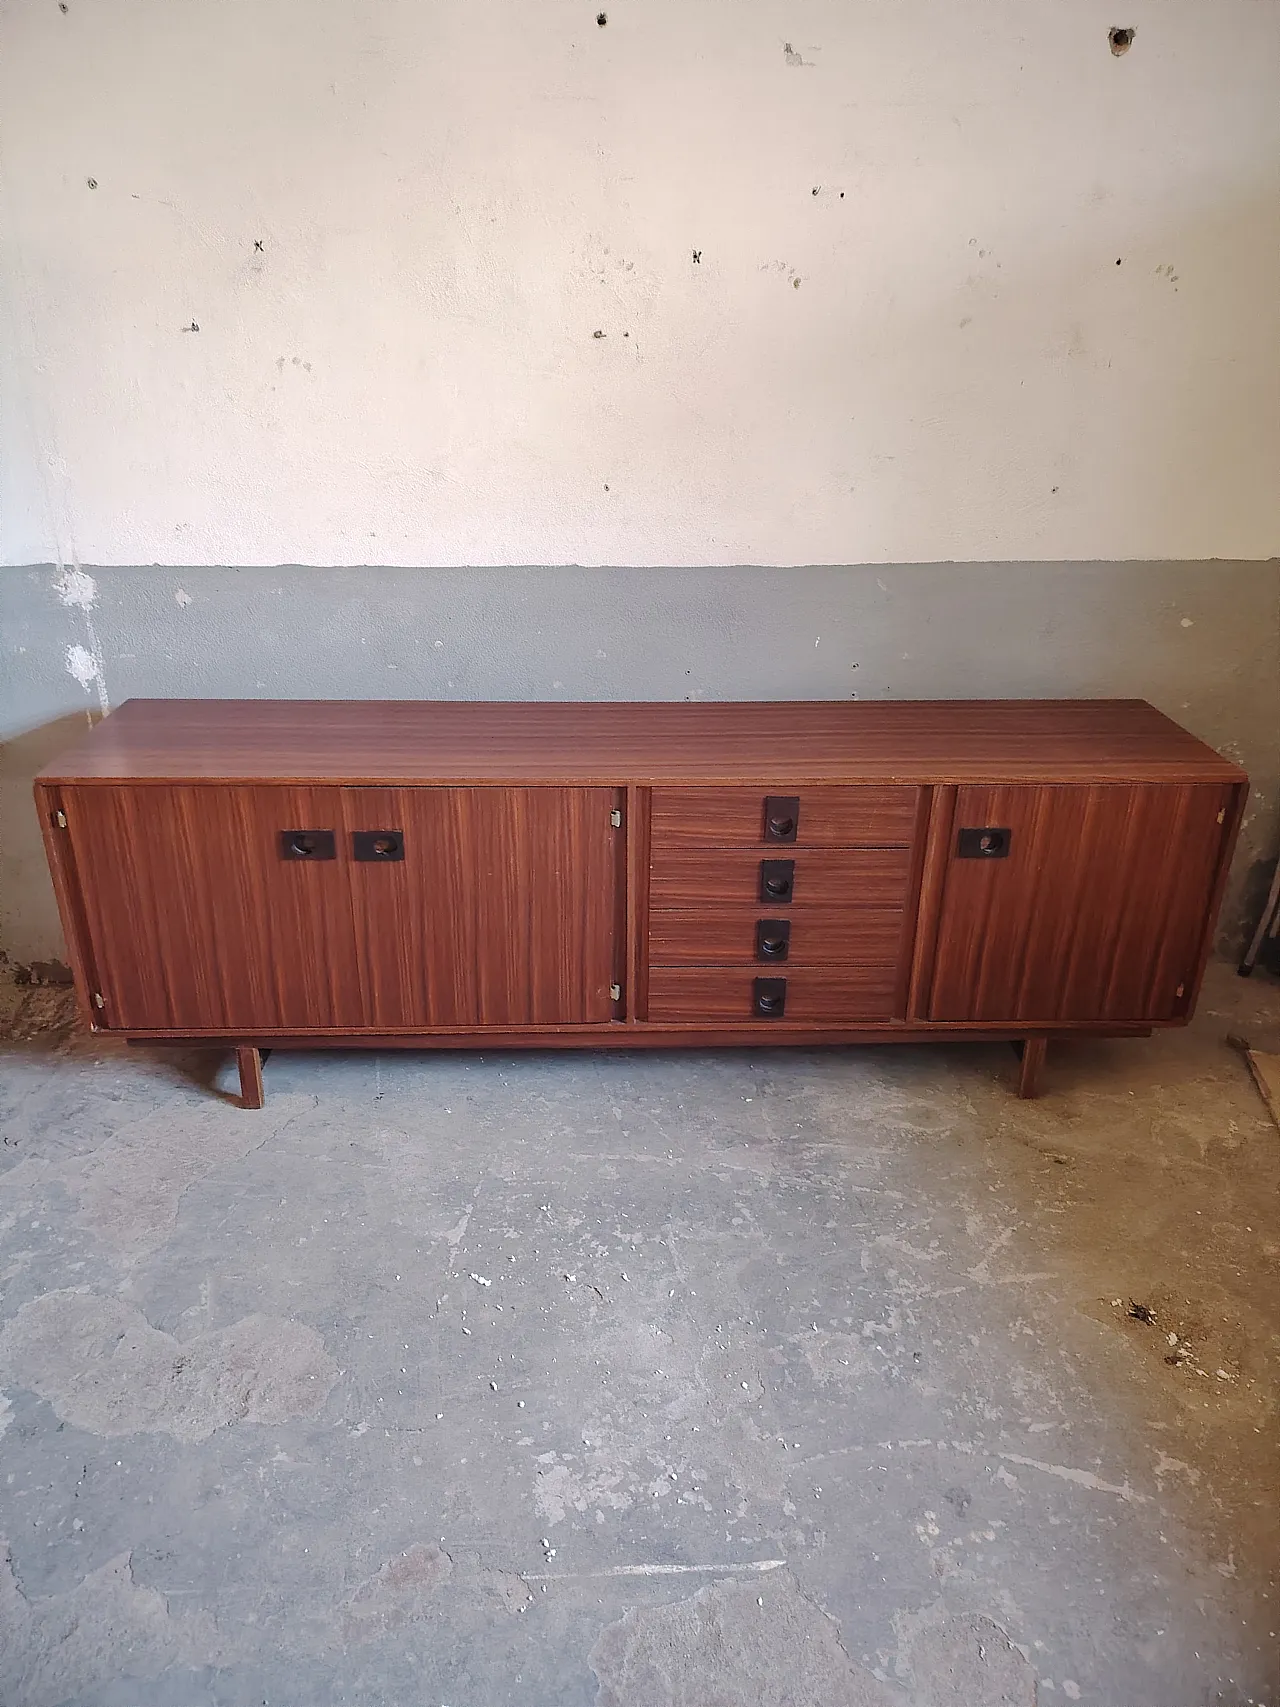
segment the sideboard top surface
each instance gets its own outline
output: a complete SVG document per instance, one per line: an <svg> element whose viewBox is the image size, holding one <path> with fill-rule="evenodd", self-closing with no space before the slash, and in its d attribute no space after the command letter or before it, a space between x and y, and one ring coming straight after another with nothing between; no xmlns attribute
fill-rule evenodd
<svg viewBox="0 0 1280 1707"><path fill-rule="evenodd" d="M799 782L1242 781L1245 773L1143 700L662 702L250 701L128 700L40 773L43 782L146 781L259 781L399 783L668 783Z"/></svg>

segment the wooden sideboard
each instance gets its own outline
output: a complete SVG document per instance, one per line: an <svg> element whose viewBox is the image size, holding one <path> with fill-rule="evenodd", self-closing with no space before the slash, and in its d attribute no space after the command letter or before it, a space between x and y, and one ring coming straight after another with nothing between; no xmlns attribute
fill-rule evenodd
<svg viewBox="0 0 1280 1707"><path fill-rule="evenodd" d="M261 1105L261 1050L272 1046L563 1047L861 1043L938 1037L1011 1040L1022 1047L1021 1093L1033 1095L1048 1036L1060 1032L1141 1035L1191 1017L1248 786L1243 772L1143 701L652 703L127 701L36 779L36 797L80 1001L89 1026L137 1042L222 1042L238 1049L245 1102Z"/></svg>

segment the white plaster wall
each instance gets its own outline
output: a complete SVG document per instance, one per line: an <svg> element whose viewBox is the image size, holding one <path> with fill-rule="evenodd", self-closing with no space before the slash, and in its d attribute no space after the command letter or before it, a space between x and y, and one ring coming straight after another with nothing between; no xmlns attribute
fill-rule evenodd
<svg viewBox="0 0 1280 1707"><path fill-rule="evenodd" d="M8 563L671 564L1258 557L1280 550L1280 5L1256 0L411 0L64 0L1 0L0 132L8 335L1 372L3 557ZM1108 26L1136 26L1131 52L1110 55Z"/></svg>

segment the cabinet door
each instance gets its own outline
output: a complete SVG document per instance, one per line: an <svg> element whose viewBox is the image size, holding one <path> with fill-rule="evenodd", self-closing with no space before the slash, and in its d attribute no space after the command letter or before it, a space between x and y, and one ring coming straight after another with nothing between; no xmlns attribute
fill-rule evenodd
<svg viewBox="0 0 1280 1707"><path fill-rule="evenodd" d="M1193 995L1233 798L1232 785L1202 784L1085 785L960 787L945 878L929 1011L932 1020L989 1022L1160 1021L1185 1013ZM964 829L997 829L1009 832L1006 857L961 857L960 836Z"/></svg>
<svg viewBox="0 0 1280 1707"><path fill-rule="evenodd" d="M350 867L367 1026L375 1028L522 1026L603 1022L612 1018L620 834L610 825L615 793L606 787L472 787L344 788L342 821L353 851L355 834L388 840L388 852L379 855L369 843Z"/></svg>
<svg viewBox="0 0 1280 1707"><path fill-rule="evenodd" d="M346 1028L361 1024L362 1009L350 902L342 859L284 858L282 831L341 831L341 797L338 788L151 784L66 786L63 801L99 991L105 1001L99 1018L106 1028L199 1031Z"/></svg>

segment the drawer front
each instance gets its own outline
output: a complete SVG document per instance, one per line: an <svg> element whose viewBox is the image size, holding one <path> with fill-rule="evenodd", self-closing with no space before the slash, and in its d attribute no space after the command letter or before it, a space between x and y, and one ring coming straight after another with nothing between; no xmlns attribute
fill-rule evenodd
<svg viewBox="0 0 1280 1707"><path fill-rule="evenodd" d="M785 966L806 966L897 962L902 942L904 913L896 908L801 907L775 910L778 923L788 925ZM757 936L762 933L768 943L774 941L779 933L758 932L759 923L774 916L768 908L712 907L693 910L660 910L650 914L649 953L650 964L683 965L731 964L784 965L778 954L757 953Z"/></svg>
<svg viewBox="0 0 1280 1707"><path fill-rule="evenodd" d="M770 845L815 846L906 846L914 839L919 793L916 787L892 785L790 788L654 788L652 795L652 845L654 849Z"/></svg>
<svg viewBox="0 0 1280 1707"><path fill-rule="evenodd" d="M796 853L789 897L776 904L838 908L905 907L910 874L911 849L905 847L838 850L811 849ZM737 849L710 853L676 851L664 852L655 849L651 866L650 905L653 909L696 906L718 902L760 909L761 853Z"/></svg>
<svg viewBox="0 0 1280 1707"><path fill-rule="evenodd" d="M650 968L648 1018L651 1024L706 1021L751 1024L766 1034L771 1026L791 1022L839 1025L890 1021L893 1017L897 970L890 964L794 970L737 966L654 966ZM769 990L770 1003L777 1007L775 992L782 986L784 1001L776 1016L761 1013L757 1001L757 981L763 979Z"/></svg>

